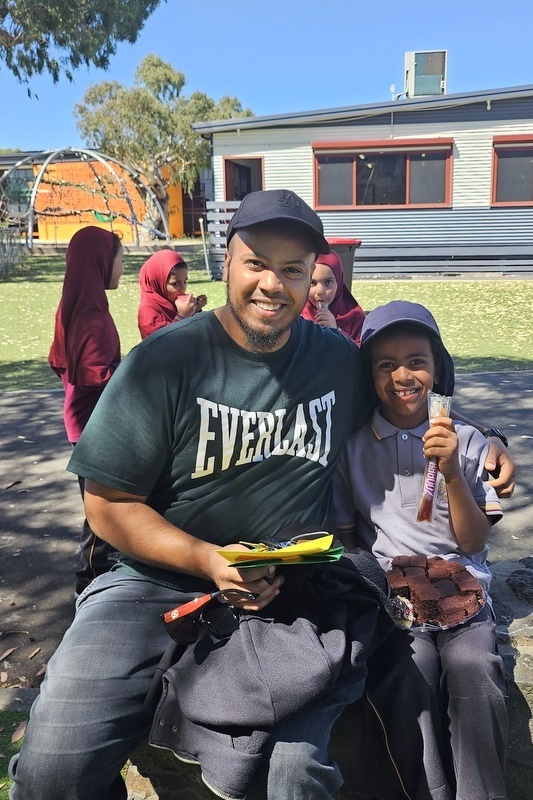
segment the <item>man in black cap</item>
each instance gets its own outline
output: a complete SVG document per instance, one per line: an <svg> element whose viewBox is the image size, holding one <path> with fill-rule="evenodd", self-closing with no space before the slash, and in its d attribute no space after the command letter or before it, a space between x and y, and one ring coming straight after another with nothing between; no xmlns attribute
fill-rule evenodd
<svg viewBox="0 0 533 800"><path fill-rule="evenodd" d="M268 540L286 530L328 530L331 474L346 438L369 415L370 398L361 385L359 352L347 338L301 318L317 253L330 251L318 215L292 191L276 190L247 195L229 225L225 274L227 301L223 307L168 326L142 342L127 356L103 396L75 450L68 469L86 478L86 512L92 528L122 554L117 569L96 579L79 599L76 618L50 663L21 751L11 764L12 800L113 800L127 797L119 769L149 731L151 719L143 705L156 668L170 640L159 615L207 591L235 589L252 593L255 599L234 601L241 610L261 612L283 589L284 577L271 566L237 570L219 552L246 548L238 543ZM337 768L328 760L327 749L332 725L344 706L361 694L358 684L337 685L333 676L322 699L280 723L269 738L263 795L271 800L330 800L342 782Z"/></svg>
<svg viewBox="0 0 533 800"><path fill-rule="evenodd" d="M248 194L229 224L224 277L228 287L225 306L166 327L134 347L108 385L73 454L68 469L85 478L86 514L93 530L122 554L115 570L98 577L79 598L75 619L49 664L39 698L34 705L20 756L11 760L12 800L126 800L120 769L138 743L148 735L152 717L143 704L169 640L159 615L206 592L233 589L231 602L244 611L258 613L283 596L284 577L272 567L233 568L220 552L246 548L241 542L256 542L304 530L328 530L331 475L346 439L368 416L372 401L362 379L359 351L345 336L300 318L317 254L329 251L319 216L291 191L275 190ZM361 694L360 682L340 682L334 674L320 697L281 721L274 729L264 750L261 798L275 800L331 800L342 781L327 754L331 729L342 708ZM195 616L193 629L207 631L206 616ZM236 601L234 590L249 594ZM287 589L293 576L286 571Z"/></svg>

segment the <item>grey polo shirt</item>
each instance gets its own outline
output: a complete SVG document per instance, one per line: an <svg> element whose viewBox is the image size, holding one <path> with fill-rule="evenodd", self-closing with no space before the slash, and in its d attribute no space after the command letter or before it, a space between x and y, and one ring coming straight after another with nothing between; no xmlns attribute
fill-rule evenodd
<svg viewBox="0 0 533 800"><path fill-rule="evenodd" d="M423 454L422 437L428 427L428 422L412 430L399 429L384 419L376 408L371 421L349 439L334 479L334 512L339 529L357 525L357 539L360 546L372 552L385 570L389 569L393 556L401 554L423 554L448 558L461 563L470 570L488 591L491 577L486 561L488 547L474 556L467 556L461 552L450 530L446 485L442 475L438 475L436 508L433 521L429 523L416 523L416 517L426 460ZM460 463L475 500L494 523L502 517L501 507L495 490L483 481L487 476L483 466L489 445L482 434L472 427L459 422L454 422L458 438Z"/></svg>

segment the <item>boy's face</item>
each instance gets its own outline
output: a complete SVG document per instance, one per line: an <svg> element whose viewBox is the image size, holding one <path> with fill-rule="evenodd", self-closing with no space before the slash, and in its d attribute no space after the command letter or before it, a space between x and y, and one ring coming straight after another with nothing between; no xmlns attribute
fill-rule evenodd
<svg viewBox="0 0 533 800"><path fill-rule="evenodd" d="M428 418L427 401L427 392L433 389L434 383L438 378L436 374L434 358L429 337L422 332L419 334L384 332L371 343L371 367L374 386L382 407L382 414L391 424L404 429L417 427Z"/></svg>
<svg viewBox="0 0 533 800"><path fill-rule="evenodd" d="M166 286L166 297L172 304L177 297L186 294L187 290L187 284L188 272L187 267L174 267L168 278Z"/></svg>

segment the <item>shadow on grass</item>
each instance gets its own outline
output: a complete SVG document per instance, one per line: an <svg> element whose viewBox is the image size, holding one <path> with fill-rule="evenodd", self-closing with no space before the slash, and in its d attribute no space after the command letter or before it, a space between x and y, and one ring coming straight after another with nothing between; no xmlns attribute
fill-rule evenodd
<svg viewBox="0 0 533 800"><path fill-rule="evenodd" d="M46 359L34 359L0 363L0 391L50 389L62 389L61 383L51 370ZM456 372L460 374L483 372L495 372L533 370L533 360L504 358L467 358L455 357Z"/></svg>
<svg viewBox="0 0 533 800"><path fill-rule="evenodd" d="M63 282L65 267L65 255L56 255L46 256L29 256L22 265L17 265L10 274L3 279L3 283L21 283L30 280L34 282ZM189 283L204 281L207 277L203 252L198 250L184 252L184 256L189 268ZM140 269L149 256L148 254L126 254L124 258L124 276L136 279Z"/></svg>
<svg viewBox="0 0 533 800"><path fill-rule="evenodd" d="M533 359L520 359L497 357L483 357L479 356L465 357L458 356L451 352L457 373L497 372L523 370L533 370Z"/></svg>

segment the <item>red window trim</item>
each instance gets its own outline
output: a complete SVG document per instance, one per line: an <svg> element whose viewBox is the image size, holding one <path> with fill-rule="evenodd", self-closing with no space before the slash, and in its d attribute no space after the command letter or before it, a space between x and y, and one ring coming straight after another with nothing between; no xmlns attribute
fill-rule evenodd
<svg viewBox="0 0 533 800"><path fill-rule="evenodd" d="M502 151L520 151L523 147L524 149L533 147L533 134L512 134L508 135L493 136L492 167L491 198L491 207L503 208L516 207L533 207L533 199L528 201L497 201L497 194L498 164L498 153Z"/></svg>
<svg viewBox="0 0 533 800"><path fill-rule="evenodd" d="M339 142L328 142L320 141L312 143L314 162L314 206L316 210L331 211L387 211L432 208L450 208L452 204L452 172L453 138L447 137L427 138L396 140L374 140ZM355 205L355 158L352 167L352 184L353 190L352 205L319 205L319 179L317 155L350 153L355 151L378 152L386 150L406 153L417 152L425 148L430 149L434 152L446 152L445 175L445 196L444 203L379 205ZM406 166L409 174L409 159Z"/></svg>
<svg viewBox="0 0 533 800"><path fill-rule="evenodd" d="M323 150L325 149L334 151L343 150L376 150L395 149L399 151L405 151L409 149L418 149L426 147L431 147L435 149L450 149L453 147L454 139L450 137L436 137L432 138L421 138L399 139L342 141L320 141L311 143L312 150Z"/></svg>

